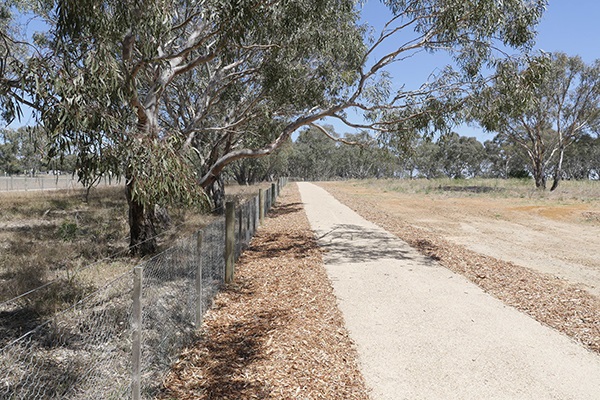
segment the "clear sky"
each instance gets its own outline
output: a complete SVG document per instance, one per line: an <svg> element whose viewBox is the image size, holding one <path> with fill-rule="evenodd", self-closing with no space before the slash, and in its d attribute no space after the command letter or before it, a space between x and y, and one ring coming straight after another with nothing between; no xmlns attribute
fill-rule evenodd
<svg viewBox="0 0 600 400"><path fill-rule="evenodd" d="M600 0L549 0L548 6L540 24L537 29L538 35L534 49L549 52L563 52L571 56L580 55L586 63L591 63L595 60L600 58ZM443 54L418 56L401 63L392 71L397 87L404 83L407 88L417 88L426 80L429 75L437 69L443 68L451 59ZM362 20L372 25L380 25L384 23L389 15L385 9L378 2L368 1L362 13ZM493 138L493 134L484 133L479 127L460 126L455 129L459 134L466 136L475 136L481 141ZM339 133L347 133L348 129L337 123L333 125Z"/></svg>

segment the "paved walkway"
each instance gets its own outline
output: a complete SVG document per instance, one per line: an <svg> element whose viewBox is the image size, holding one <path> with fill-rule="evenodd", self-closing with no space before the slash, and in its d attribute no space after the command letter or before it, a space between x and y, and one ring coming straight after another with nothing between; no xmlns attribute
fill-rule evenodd
<svg viewBox="0 0 600 400"><path fill-rule="evenodd" d="M513 308L507 306L465 279L422 256L404 242L361 217L335 199L324 190L310 183L298 183L309 222L325 251L325 263L349 331L357 346L362 371L374 399L423 399L434 400L457 399L516 399L521 400L570 399L593 400L600 399L600 358L560 333L541 324Z"/></svg>

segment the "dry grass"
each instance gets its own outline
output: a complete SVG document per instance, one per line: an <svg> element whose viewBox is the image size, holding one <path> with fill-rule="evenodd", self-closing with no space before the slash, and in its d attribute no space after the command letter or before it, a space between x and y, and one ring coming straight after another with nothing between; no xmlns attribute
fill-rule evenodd
<svg viewBox="0 0 600 400"><path fill-rule="evenodd" d="M540 322L566 334L593 351L600 353L600 299L580 288L550 275L537 272L524 267L473 252L462 246L449 242L439 235L429 231L411 226L395 216L387 213L376 201L369 201L363 196L353 195L351 186L323 184L331 194L365 218L383 227L448 268L464 276L504 302L528 314Z"/></svg>
<svg viewBox="0 0 600 400"><path fill-rule="evenodd" d="M298 192L295 186L290 185L236 266L236 280L217 296L213 308L207 313L201 333L201 340L183 352L166 381L164 399L368 399L367 393L356 363L356 353L344 325L333 291L322 263L321 254L302 208Z"/></svg>
<svg viewBox="0 0 600 400"><path fill-rule="evenodd" d="M1 193L0 198L0 246L2 250L0 257L0 302L54 280L58 282L21 300L23 306L43 315L50 314L77 300L94 288L94 283L79 276L76 272L94 261L121 253L121 257L125 256L127 242L126 208L121 188L103 188L93 192L88 203L83 202L84 191L23 192Z"/></svg>
<svg viewBox="0 0 600 400"><path fill-rule="evenodd" d="M41 191L0 192L0 303L51 282L55 283L22 299L19 305L41 315L48 315L71 304L82 296L130 268L141 260L128 256L128 241L127 204L122 186L93 188L86 203L85 189ZM191 210L170 209L171 228L162 232L158 238L160 250L170 247L179 238L189 236L213 220L215 216L199 214ZM226 187L227 200L242 201L258 193L258 186L240 187L235 186Z"/></svg>
<svg viewBox="0 0 600 400"><path fill-rule="evenodd" d="M456 197L511 198L533 199L537 201L546 200L553 202L574 200L583 202L596 201L600 198L600 181L562 181L555 192L537 190L532 180L526 179L442 179L372 179L346 182L350 184L364 186L383 191L406 193L431 194Z"/></svg>

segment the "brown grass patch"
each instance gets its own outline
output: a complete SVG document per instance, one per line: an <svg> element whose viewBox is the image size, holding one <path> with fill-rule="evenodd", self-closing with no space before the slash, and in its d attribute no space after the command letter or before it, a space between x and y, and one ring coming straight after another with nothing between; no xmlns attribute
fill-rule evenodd
<svg viewBox="0 0 600 400"><path fill-rule="evenodd" d="M127 204L123 185L91 189L86 202L86 191L82 189L39 191L0 192L0 303L56 280L49 288L31 294L20 300L18 306L29 309L40 315L47 315L68 306L91 290L102 285L141 261L128 255L129 231L127 216ZM193 210L169 208L171 226L158 234L159 249L164 250L180 238L189 236L215 219L213 215L200 214ZM258 193L258 186L239 187L235 185L226 187L227 199L240 202L245 201Z"/></svg>

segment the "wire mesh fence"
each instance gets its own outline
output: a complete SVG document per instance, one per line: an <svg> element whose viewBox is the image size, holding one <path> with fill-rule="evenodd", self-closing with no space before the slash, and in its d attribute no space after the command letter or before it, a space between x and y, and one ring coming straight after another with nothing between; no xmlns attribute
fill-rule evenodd
<svg viewBox="0 0 600 400"><path fill-rule="evenodd" d="M153 398L160 390L163 378L183 347L193 341L203 316L225 279L225 260L226 220L222 217L191 236L178 242L170 248L121 275L46 321L40 322L24 306L23 297L0 303L0 399L104 399ZM237 207L235 215L235 260L239 257L250 241L259 225L259 201L257 197ZM267 190L264 197L265 212L272 206L271 193Z"/></svg>
<svg viewBox="0 0 600 400"><path fill-rule="evenodd" d="M34 191L45 190L58 190L63 189L72 190L84 188L84 186L79 182L77 177L72 175L61 175L40 174L33 176L22 175L18 176L0 176L0 192ZM121 185L123 182L117 179L107 177L103 177L97 181L97 186L104 186Z"/></svg>
<svg viewBox="0 0 600 400"><path fill-rule="evenodd" d="M128 387L127 371L130 370L127 346L129 339L127 334L131 310L131 286L129 273L119 277L109 284L80 301L75 305L32 329L20 335L19 324L22 310L17 306L11 310L3 309L2 314L4 325L3 340L12 339L3 348L0 355L0 368L3 372L0 384L0 398L5 399L68 398L81 399L122 398ZM11 325L8 318L11 314L14 318Z"/></svg>

